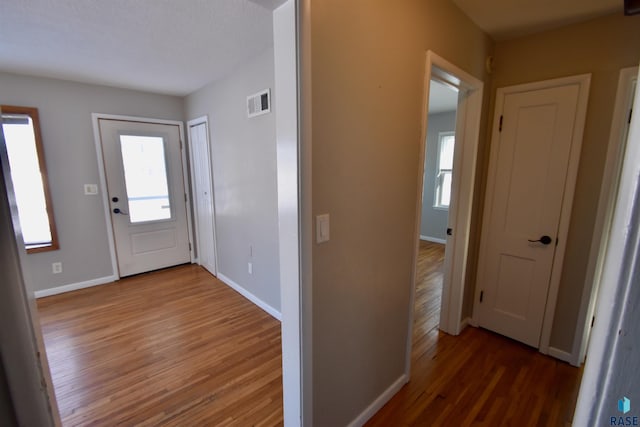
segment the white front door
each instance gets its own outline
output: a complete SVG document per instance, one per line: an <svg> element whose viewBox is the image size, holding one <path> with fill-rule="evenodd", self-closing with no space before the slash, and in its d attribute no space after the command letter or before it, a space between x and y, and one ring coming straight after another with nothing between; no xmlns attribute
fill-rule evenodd
<svg viewBox="0 0 640 427"><path fill-rule="evenodd" d="M181 151L180 127L175 125L116 120L99 118L99 127L118 265L120 277L190 262L190 250Z"/></svg>
<svg viewBox="0 0 640 427"><path fill-rule="evenodd" d="M193 124L189 123L189 132L192 178L194 206L195 210L198 263L214 275L217 275L216 264L213 192L210 155L207 125L206 121Z"/></svg>
<svg viewBox="0 0 640 427"><path fill-rule="evenodd" d="M510 93L505 93L502 111L496 111L496 116L501 115L499 137L493 140L480 253L475 307L476 319L481 326L535 347L539 346L552 269L562 267L553 265L575 129L580 88L578 84L568 84L563 86Z"/></svg>

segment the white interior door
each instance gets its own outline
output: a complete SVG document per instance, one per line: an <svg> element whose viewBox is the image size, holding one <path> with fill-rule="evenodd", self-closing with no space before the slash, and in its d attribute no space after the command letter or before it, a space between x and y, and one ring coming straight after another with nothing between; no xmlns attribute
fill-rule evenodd
<svg viewBox="0 0 640 427"><path fill-rule="evenodd" d="M564 199L577 115L580 88L577 83L563 86L503 94L503 107L495 110L500 124L499 137L493 139L480 255L475 313L479 325L535 347L539 346L552 269L562 267L553 263Z"/></svg>
<svg viewBox="0 0 640 427"><path fill-rule="evenodd" d="M176 125L114 120L100 118L99 126L117 258L120 277L190 262L190 244L188 234L187 214L181 153L180 128Z"/></svg>
<svg viewBox="0 0 640 427"><path fill-rule="evenodd" d="M195 208L197 250L199 264L215 275L217 274L214 219L214 205L210 156L207 123L203 121L189 125L189 133L193 191L193 197Z"/></svg>

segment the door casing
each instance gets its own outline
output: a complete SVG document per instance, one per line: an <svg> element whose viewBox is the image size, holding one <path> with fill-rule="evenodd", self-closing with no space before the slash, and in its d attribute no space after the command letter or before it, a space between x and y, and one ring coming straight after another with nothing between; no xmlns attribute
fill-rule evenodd
<svg viewBox="0 0 640 427"><path fill-rule="evenodd" d="M595 313L599 289L601 284L605 257L607 250L608 238L611 232L616 197L619 186L624 154L627 143L627 133L630 127L630 112L633 106L634 94L634 82L637 86L639 66L621 69L619 79L607 153L601 186L596 219L594 227L588 265L576 330L574 338L570 363L575 366L580 366L585 360L588 341L590 336L592 319Z"/></svg>
<svg viewBox="0 0 640 427"><path fill-rule="evenodd" d="M570 361L570 354L558 349L552 348L549 345L557 299L567 241L582 144L590 84L591 73L499 88L496 94L494 121L492 131L490 163L495 163L498 152L497 147L500 137L499 126L506 95L515 93L533 91L574 84L578 84L579 90L569 161L559 224L557 235L558 241L555 251L540 340L539 351L565 361ZM478 313L477 306L480 296L481 287L476 287L474 302L473 323L478 325ZM483 231L486 228L491 207L485 203L483 215ZM492 189L491 182L487 182L487 200L490 200ZM481 269L480 264L477 271Z"/></svg>
<svg viewBox="0 0 640 427"><path fill-rule="evenodd" d="M110 279L117 280L121 277L118 268L113 226L111 218L110 206L110 202L108 197L106 175L102 151L99 120L103 119L149 123L173 125L178 126L182 145L181 156L183 175L182 177L185 190L189 189L188 168L186 153L184 147L184 122L178 121L146 118L131 116L116 115L97 113L92 113L92 119L94 135L94 140L98 165L100 192L102 196L108 239L113 274ZM193 228L192 219L191 200L186 200L187 229L190 246L190 255L191 263L195 262L193 242ZM185 194L190 193L187 190Z"/></svg>
<svg viewBox="0 0 640 427"><path fill-rule="evenodd" d="M468 322L462 318L462 312L468 256L472 208L475 182L476 164L484 83L430 50L426 54L422 122L416 202L416 222L414 226L414 246L412 282L409 306L409 319L405 368L405 378L410 379L410 371L414 309L417 274L416 270L419 250L421 213L424 190L424 164L428 118L428 109L430 80L435 79L459 90L464 96L459 96L456 121L456 146L454 156L452 198L449 210L449 227L453 228L453 235L447 239L447 253L445 259L445 279L443 286L439 328L452 335L458 335Z"/></svg>

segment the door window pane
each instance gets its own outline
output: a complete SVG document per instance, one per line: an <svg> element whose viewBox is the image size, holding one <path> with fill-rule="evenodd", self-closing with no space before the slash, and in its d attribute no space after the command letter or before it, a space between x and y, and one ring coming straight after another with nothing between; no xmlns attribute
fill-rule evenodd
<svg viewBox="0 0 640 427"><path fill-rule="evenodd" d="M171 209L168 186L164 141L163 137L128 135L121 135L120 140L127 195L129 220L134 223L171 219Z"/></svg>

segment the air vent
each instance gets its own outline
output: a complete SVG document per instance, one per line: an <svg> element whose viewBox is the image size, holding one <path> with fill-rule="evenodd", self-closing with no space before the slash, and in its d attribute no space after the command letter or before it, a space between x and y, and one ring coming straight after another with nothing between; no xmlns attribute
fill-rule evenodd
<svg viewBox="0 0 640 427"><path fill-rule="evenodd" d="M268 113L270 112L270 89L265 90L257 93L247 97L247 109L249 118Z"/></svg>

